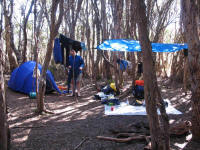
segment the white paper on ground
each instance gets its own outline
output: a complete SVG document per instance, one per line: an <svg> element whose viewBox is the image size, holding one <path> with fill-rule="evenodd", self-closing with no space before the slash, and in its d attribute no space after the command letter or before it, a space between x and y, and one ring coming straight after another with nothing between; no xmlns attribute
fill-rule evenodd
<svg viewBox="0 0 200 150"><path fill-rule="evenodd" d="M120 105L112 106L110 106L104 105L105 109L105 115L147 115L146 113L146 109L145 106L136 106L130 105L124 102L121 102ZM166 110L167 114L182 114L181 112L174 108L168 100L166 100L168 103L168 107L166 107ZM111 107L113 107L113 111L111 111ZM160 114L159 110L158 109L158 114Z"/></svg>

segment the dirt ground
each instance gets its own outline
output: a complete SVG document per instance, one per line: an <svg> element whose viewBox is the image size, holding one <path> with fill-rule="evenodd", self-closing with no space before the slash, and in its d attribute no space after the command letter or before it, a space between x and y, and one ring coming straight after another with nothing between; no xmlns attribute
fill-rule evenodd
<svg viewBox="0 0 200 150"><path fill-rule="evenodd" d="M82 87L82 97L78 98L78 103L74 98L67 95L61 95L54 93L46 95L45 100L45 106L50 110L54 112L54 114L44 114L39 116L35 114L36 106L36 99L31 99L26 95L11 91L10 89L7 89L8 115L9 124L11 131L11 150L73 150L84 140L86 141L77 150L142 150L146 144L145 142L118 143L109 141L105 141L97 139L96 136L108 136L112 137L114 136L109 130L125 127L132 123L143 122L147 121L147 116L106 116L104 113L104 106L98 101L94 99L94 94L98 92L94 90L91 84L87 84ZM189 100L190 98L190 91L187 96L182 92L181 86L172 87L161 84L162 96L169 99L174 107L183 113L182 115L169 115L170 122L178 122L182 120L190 119L191 113L191 109ZM188 135L171 139L171 150L200 150L200 144L190 141L191 137L191 134Z"/></svg>

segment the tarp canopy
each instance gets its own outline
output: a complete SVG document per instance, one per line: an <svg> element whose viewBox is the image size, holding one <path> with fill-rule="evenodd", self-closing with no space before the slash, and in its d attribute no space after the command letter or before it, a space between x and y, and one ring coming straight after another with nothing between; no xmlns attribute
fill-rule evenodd
<svg viewBox="0 0 200 150"><path fill-rule="evenodd" d="M107 40L105 41L101 44L97 46L97 49L100 50L119 51L133 52L137 52L141 51L141 47L139 41L126 39L110 39L112 40ZM186 44L172 44L156 43L152 43L152 51L155 52L174 52L185 49L188 49L188 45Z"/></svg>
<svg viewBox="0 0 200 150"><path fill-rule="evenodd" d="M15 91L21 92L27 94L28 94L31 92L35 92L36 90L36 79L33 75L34 67L35 69L36 62L32 61L27 61L29 62L26 62L15 69L14 70L11 75L10 79L8 83L8 87ZM53 76L49 70L47 70L46 75L46 92L56 91L60 93L62 92L58 89L58 88L54 80ZM39 63L38 65L38 68L40 72L42 71L42 67Z"/></svg>

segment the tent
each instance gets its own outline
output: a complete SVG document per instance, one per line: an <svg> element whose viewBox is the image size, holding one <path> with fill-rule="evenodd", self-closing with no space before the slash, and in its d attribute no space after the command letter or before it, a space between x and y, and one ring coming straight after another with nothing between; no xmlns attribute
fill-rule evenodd
<svg viewBox="0 0 200 150"><path fill-rule="evenodd" d="M141 47L139 41L126 39L110 39L112 40L107 40L105 41L101 44L97 46L97 49L100 50L120 51L134 52L138 52L141 51ZM188 49L188 45L186 44L175 44L157 43L152 43L152 51L155 52L174 52L185 49Z"/></svg>
<svg viewBox="0 0 200 150"><path fill-rule="evenodd" d="M8 83L8 87L15 91L20 92L27 94L28 94L31 92L35 92L36 90L36 79L33 75L33 71L35 67L36 63L37 62L32 61L28 61L21 65L12 72L10 79ZM54 91L61 93L61 92L57 86L54 80L53 76L49 70L47 70L46 75L46 93ZM38 69L40 70L40 72L42 71L42 67L39 63L38 65Z"/></svg>

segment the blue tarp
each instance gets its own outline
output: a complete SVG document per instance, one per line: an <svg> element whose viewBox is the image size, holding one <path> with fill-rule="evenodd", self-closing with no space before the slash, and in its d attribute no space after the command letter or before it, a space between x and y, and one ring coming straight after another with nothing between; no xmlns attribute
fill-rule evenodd
<svg viewBox="0 0 200 150"><path fill-rule="evenodd" d="M100 50L120 51L135 52L141 51L141 47L140 46L139 41L134 40L122 39L110 39L112 40L107 40L105 41L101 44L97 46L97 49ZM188 49L188 45L186 44L172 44L156 43L152 43L152 51L155 52L174 52L185 49Z"/></svg>
<svg viewBox="0 0 200 150"><path fill-rule="evenodd" d="M32 61L28 61L21 65L12 72L10 79L8 83L8 87L15 91L21 92L27 94L28 94L31 92L35 92L36 90L36 80L34 76L33 78L33 71L35 67L36 63L37 62ZM60 93L62 92L58 89L58 88L54 80L53 76L49 70L47 70L46 77L46 92L54 91L54 90ZM39 63L38 65L38 69L40 70L40 72L42 71L42 67Z"/></svg>

